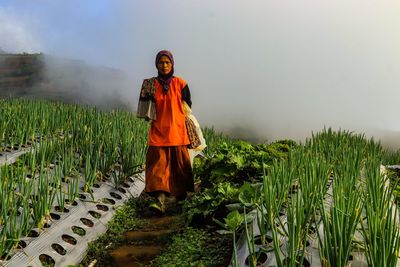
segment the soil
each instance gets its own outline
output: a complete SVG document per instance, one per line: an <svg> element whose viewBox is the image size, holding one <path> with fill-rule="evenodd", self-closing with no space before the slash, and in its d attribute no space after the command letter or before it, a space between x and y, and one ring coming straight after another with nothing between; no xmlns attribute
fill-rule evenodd
<svg viewBox="0 0 400 267"><path fill-rule="evenodd" d="M94 225L94 223L90 220L86 218L81 218L80 221L84 224L89 227L93 227Z"/></svg>
<svg viewBox="0 0 400 267"><path fill-rule="evenodd" d="M65 255L67 251L59 244L54 243L51 247L59 254L61 255Z"/></svg>
<svg viewBox="0 0 400 267"><path fill-rule="evenodd" d="M130 267L141 266L144 264L148 263L158 255L161 251L163 247L154 245L133 245L129 246L124 246L120 247L112 252L111 255L113 257L115 265L121 267Z"/></svg>
<svg viewBox="0 0 400 267"><path fill-rule="evenodd" d="M86 235L86 231L81 227L77 226L72 226L71 228L74 233L80 236L82 236Z"/></svg>
<svg viewBox="0 0 400 267"><path fill-rule="evenodd" d="M64 234L63 236L62 234L62 237L63 241L64 241L72 245L76 245L77 241L74 237Z"/></svg>
<svg viewBox="0 0 400 267"><path fill-rule="evenodd" d="M167 202L167 212L163 215L159 215L154 213L149 210L144 211L141 216L145 221L145 226L140 229L124 233L124 237L125 241L123 245L116 248L110 253L115 266L124 267L131 266L129 267L142 266L149 263L159 255L165 247L167 247L173 234L181 230L184 224L179 214L179 208L170 198Z"/></svg>
<svg viewBox="0 0 400 267"><path fill-rule="evenodd" d="M39 259L43 265L44 266L55 266L55 260L48 255L46 254L41 254L39 257Z"/></svg>

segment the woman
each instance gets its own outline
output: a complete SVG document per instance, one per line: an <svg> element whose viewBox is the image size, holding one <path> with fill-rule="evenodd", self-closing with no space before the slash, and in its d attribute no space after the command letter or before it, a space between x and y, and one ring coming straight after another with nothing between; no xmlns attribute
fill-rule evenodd
<svg viewBox="0 0 400 267"><path fill-rule="evenodd" d="M155 91L152 99L155 105L156 119L151 122L151 127L149 133L149 145L146 157L146 182L145 191L156 199L150 206L153 210L164 213L165 211L165 200L166 196L175 196L177 200L185 199L188 191L194 192L194 186L192 170L187 145L190 144L185 122L185 114L182 106L183 100L191 107L190 91L185 81L181 78L174 76L174 60L172 55L169 51L163 50L156 55L156 65L158 72L158 76L154 79Z"/></svg>

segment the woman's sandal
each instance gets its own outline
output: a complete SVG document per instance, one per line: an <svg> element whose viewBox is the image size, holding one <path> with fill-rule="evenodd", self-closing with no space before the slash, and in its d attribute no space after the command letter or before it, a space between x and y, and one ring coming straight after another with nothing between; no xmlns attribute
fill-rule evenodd
<svg viewBox="0 0 400 267"><path fill-rule="evenodd" d="M161 203L154 202L149 205L149 209L158 214L164 214L165 212L165 206Z"/></svg>

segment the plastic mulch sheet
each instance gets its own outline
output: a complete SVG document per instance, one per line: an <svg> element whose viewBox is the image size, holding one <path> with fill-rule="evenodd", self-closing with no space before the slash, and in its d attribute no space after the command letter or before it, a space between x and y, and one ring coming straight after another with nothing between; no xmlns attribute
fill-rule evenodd
<svg viewBox="0 0 400 267"><path fill-rule="evenodd" d="M39 230L34 228L39 235L38 237L27 237L22 239L27 245L25 248L15 251L10 260L2 262L3 266L27 267L30 266L42 266L40 259L46 259L50 262L54 262L56 266L66 266L79 263L83 258L89 242L94 240L108 229L106 226L108 222L116 212L117 207L122 205L129 198L134 197L138 197L144 189L144 172L134 176L118 190L109 182L100 182L98 188L93 187L93 200L90 194L81 192L80 198L76 200L77 205L73 206L65 206L70 212L56 212L53 207L51 227Z"/></svg>

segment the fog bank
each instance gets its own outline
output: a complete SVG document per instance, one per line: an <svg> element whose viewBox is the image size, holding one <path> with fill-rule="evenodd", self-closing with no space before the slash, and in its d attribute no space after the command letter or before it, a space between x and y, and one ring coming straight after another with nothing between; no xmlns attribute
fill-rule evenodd
<svg viewBox="0 0 400 267"><path fill-rule="evenodd" d="M259 141L289 138L300 140L325 126L365 133L395 147L400 147L398 109L397 100L400 95L400 27L400 2L388 0L376 1L349 0L329 1L305 0L293 1L283 0L219 0L186 1L178 0L130 1L126 0L106 1L57 1L39 0L35 2L16 0L0 4L0 47L8 51L38 51L67 58L82 60L91 65L104 66L120 69L127 74L127 80L120 85L106 84L106 87L115 88L134 111L142 79L156 75L154 57L158 50L170 49L176 58L175 74L186 79L192 92L193 110L202 125L213 126L217 129L249 139ZM100 93L97 98L102 101L108 98L107 94ZM99 85L95 80L90 82L96 89Z"/></svg>

